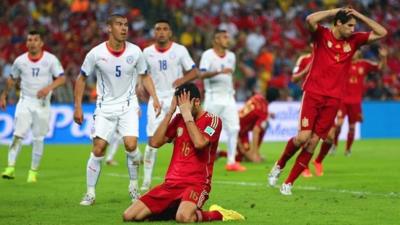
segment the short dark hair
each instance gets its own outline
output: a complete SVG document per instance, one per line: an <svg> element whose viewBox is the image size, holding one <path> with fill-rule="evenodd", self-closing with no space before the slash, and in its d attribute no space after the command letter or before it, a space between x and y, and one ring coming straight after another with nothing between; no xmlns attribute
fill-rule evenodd
<svg viewBox="0 0 400 225"><path fill-rule="evenodd" d="M127 16L120 13L113 13L109 15L106 22L108 24L106 25L111 25L115 19L116 18L127 18Z"/></svg>
<svg viewBox="0 0 400 225"><path fill-rule="evenodd" d="M154 25L160 23L165 23L169 25L171 28L171 24L169 20L167 19L166 19L162 18L164 19L159 19L155 21Z"/></svg>
<svg viewBox="0 0 400 225"><path fill-rule="evenodd" d="M349 21L353 18L356 18L352 15L347 13L343 10L339 10L336 14L333 21L334 25L337 25L338 20L339 21L343 24L347 23Z"/></svg>
<svg viewBox="0 0 400 225"><path fill-rule="evenodd" d="M174 94L176 97L180 95L184 92L189 92L190 94L190 100L192 100L194 98L201 98L200 92L196 85L192 83L186 83L179 86L175 89L175 94Z"/></svg>
<svg viewBox="0 0 400 225"><path fill-rule="evenodd" d="M35 29L31 29L28 33L28 35L38 35L41 39L42 37L42 33Z"/></svg>
<svg viewBox="0 0 400 225"><path fill-rule="evenodd" d="M213 34L213 38L214 38L219 34L223 33L227 33L227 31L223 29L216 29Z"/></svg>

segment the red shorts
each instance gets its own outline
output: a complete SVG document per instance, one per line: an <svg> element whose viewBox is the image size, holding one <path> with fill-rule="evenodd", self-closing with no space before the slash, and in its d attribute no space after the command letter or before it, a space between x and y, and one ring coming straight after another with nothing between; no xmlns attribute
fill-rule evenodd
<svg viewBox="0 0 400 225"><path fill-rule="evenodd" d="M350 104L348 103L342 103L340 106L337 116L339 116L337 117L343 119L347 116L348 116L349 124L354 124L357 122L361 122L362 120L362 114L361 103Z"/></svg>
<svg viewBox="0 0 400 225"><path fill-rule="evenodd" d="M154 214L161 214L165 211L172 208L176 211L172 212L175 215L179 205L183 201L188 201L192 202L196 204L198 208L202 207L208 198L208 194L210 189L208 186L196 184L186 184L168 183L164 182L150 190L150 191L141 197L140 199L150 210Z"/></svg>
<svg viewBox="0 0 400 225"><path fill-rule="evenodd" d="M300 130L310 130L324 140L326 138L330 129L334 124L335 120L340 104L340 99L321 95L308 92L304 92L301 107L299 126L300 126Z"/></svg>

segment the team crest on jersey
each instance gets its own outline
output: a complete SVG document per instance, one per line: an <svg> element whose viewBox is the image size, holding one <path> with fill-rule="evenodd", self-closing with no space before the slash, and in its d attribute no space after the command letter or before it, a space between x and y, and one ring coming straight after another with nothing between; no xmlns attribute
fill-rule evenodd
<svg viewBox="0 0 400 225"><path fill-rule="evenodd" d="M177 131L177 135L178 137L182 136L183 132L183 128L182 127L178 127Z"/></svg>
<svg viewBox="0 0 400 225"><path fill-rule="evenodd" d="M132 64L134 60L134 58L131 54L131 56L129 56L126 58L126 62L129 64Z"/></svg>
<svg viewBox="0 0 400 225"><path fill-rule="evenodd" d="M46 61L42 61L41 65L44 67L47 67L48 66L48 62Z"/></svg>
<svg viewBox="0 0 400 225"><path fill-rule="evenodd" d="M169 55L170 60L171 59L175 59L176 58L176 54L173 52L172 51Z"/></svg>
<svg viewBox="0 0 400 225"><path fill-rule="evenodd" d="M358 72L360 75L364 74L364 68L360 67L359 69L358 67Z"/></svg>
<svg viewBox="0 0 400 225"><path fill-rule="evenodd" d="M332 42L328 40L327 43L328 48L330 48L334 45L333 44Z"/></svg>
<svg viewBox="0 0 400 225"><path fill-rule="evenodd" d="M211 136L215 133L215 129L211 128L213 127L207 126L204 131L210 136Z"/></svg>
<svg viewBox="0 0 400 225"><path fill-rule="evenodd" d="M351 51L352 50L350 44L346 42L345 43L343 46L343 51L347 53Z"/></svg>
<svg viewBox="0 0 400 225"><path fill-rule="evenodd" d="M304 117L301 121L302 128L303 127L308 127L309 126L309 122L308 118Z"/></svg>

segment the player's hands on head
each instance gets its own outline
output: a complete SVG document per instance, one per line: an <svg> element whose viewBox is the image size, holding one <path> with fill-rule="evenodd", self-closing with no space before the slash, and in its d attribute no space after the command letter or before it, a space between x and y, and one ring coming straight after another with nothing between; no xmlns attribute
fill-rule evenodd
<svg viewBox="0 0 400 225"><path fill-rule="evenodd" d="M45 87L38 91L37 96L39 98L44 98L48 95L51 90L51 88L49 87Z"/></svg>
<svg viewBox="0 0 400 225"><path fill-rule="evenodd" d="M178 99L178 106L180 110L182 116L185 122L195 121L193 120L192 111L192 106L194 101L194 97L191 101L190 98L190 92L188 92L185 90L177 97Z"/></svg>
<svg viewBox="0 0 400 225"><path fill-rule="evenodd" d="M81 107L75 107L74 114L74 122L80 125L83 123L83 112Z"/></svg>

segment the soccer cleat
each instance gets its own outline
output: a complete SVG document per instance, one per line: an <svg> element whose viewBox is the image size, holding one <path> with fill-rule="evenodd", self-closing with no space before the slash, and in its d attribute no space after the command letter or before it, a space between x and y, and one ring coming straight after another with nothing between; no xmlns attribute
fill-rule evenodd
<svg viewBox="0 0 400 225"><path fill-rule="evenodd" d="M236 172L243 172L247 170L248 169L240 164L241 163L236 162L232 164L227 164L225 168L227 171Z"/></svg>
<svg viewBox="0 0 400 225"><path fill-rule="evenodd" d="M94 204L95 202L95 196L88 193L83 197L83 198L80 203L80 205L85 206L89 206Z"/></svg>
<svg viewBox="0 0 400 225"><path fill-rule="evenodd" d="M107 165L112 166L117 166L118 164L118 162L114 160L107 160L106 163Z"/></svg>
<svg viewBox="0 0 400 225"><path fill-rule="evenodd" d="M233 210L231 210L225 209L218 205L215 204L210 206L209 211L217 211L220 213L221 213L223 221L228 221L241 220L245 220L245 217L239 213Z"/></svg>
<svg viewBox="0 0 400 225"><path fill-rule="evenodd" d="M315 172L316 176L323 176L324 172L323 174L323 167L322 163L319 163L314 160L313 163L315 167Z"/></svg>
<svg viewBox="0 0 400 225"><path fill-rule="evenodd" d="M302 173L302 176L306 178L310 178L313 177L313 176L310 170L308 169L310 168L305 168Z"/></svg>
<svg viewBox="0 0 400 225"><path fill-rule="evenodd" d="M150 188L150 182L143 182L143 183L140 189L142 192L147 192Z"/></svg>
<svg viewBox="0 0 400 225"><path fill-rule="evenodd" d="M282 170L281 170L279 165L275 164L271 170L268 176L268 184L273 187L274 186L276 185L278 179L280 174L281 174Z"/></svg>
<svg viewBox="0 0 400 225"><path fill-rule="evenodd" d="M2 178L7 179L14 179L15 177L15 168L10 166L9 168L8 166L2 174Z"/></svg>
<svg viewBox="0 0 400 225"><path fill-rule="evenodd" d="M292 190L292 185L291 183L285 184L287 183L283 183L280 189L280 193L283 195L292 195L291 188Z"/></svg>
<svg viewBox="0 0 400 225"><path fill-rule="evenodd" d="M345 150L344 154L346 157L350 157L351 155L351 150Z"/></svg>
<svg viewBox="0 0 400 225"><path fill-rule="evenodd" d="M131 198L131 201L134 202L136 201L141 197L139 191L136 189L131 189L130 191L129 189L129 194Z"/></svg>
<svg viewBox="0 0 400 225"><path fill-rule="evenodd" d="M36 183L37 181L37 176L38 172L33 170L29 170L28 175L27 182L30 183Z"/></svg>

